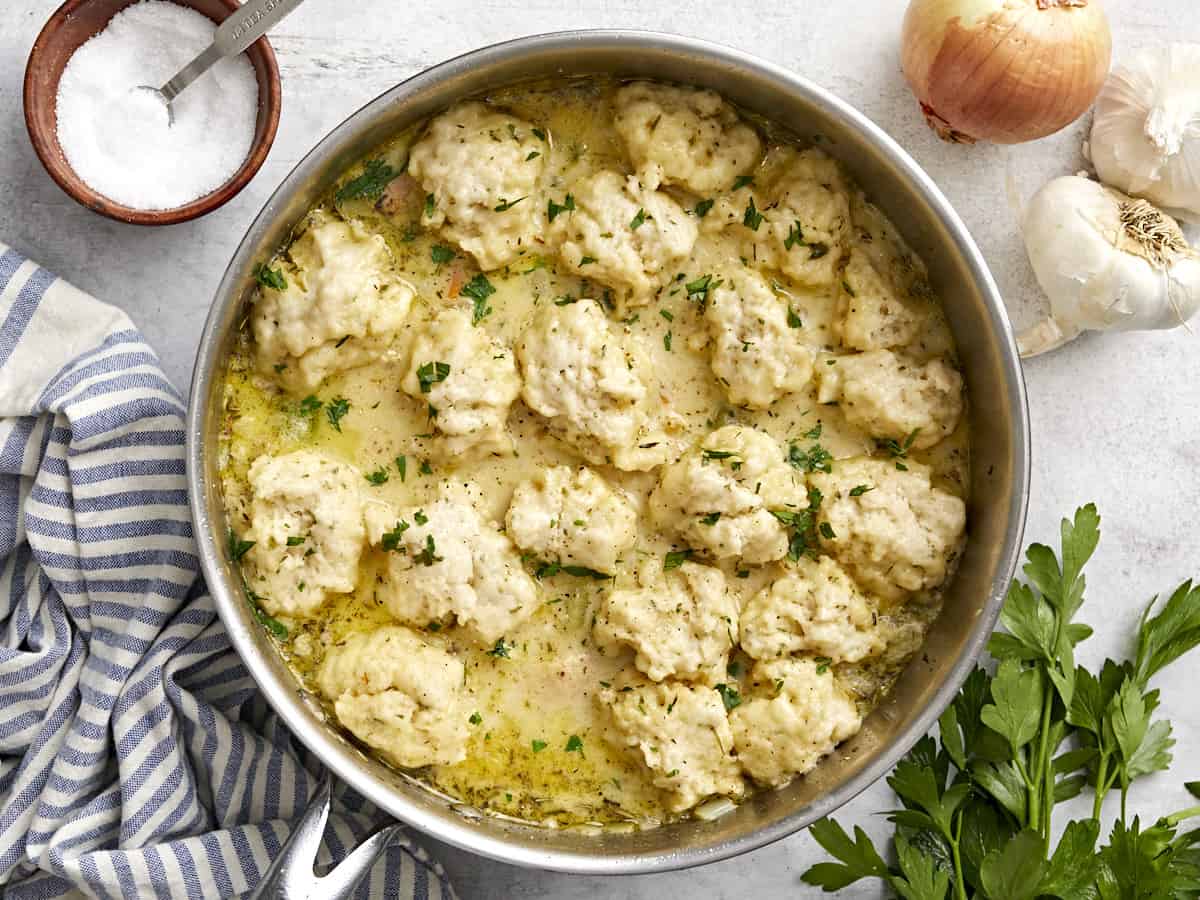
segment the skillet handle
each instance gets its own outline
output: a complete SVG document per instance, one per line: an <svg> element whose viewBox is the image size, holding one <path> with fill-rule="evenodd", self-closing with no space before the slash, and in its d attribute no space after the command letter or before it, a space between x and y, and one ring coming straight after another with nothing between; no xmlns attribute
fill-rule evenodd
<svg viewBox="0 0 1200 900"><path fill-rule="evenodd" d="M366 839L325 876L317 877L314 871L315 862L330 810L332 789L327 777L318 788L312 800L258 886L250 895L251 900L349 900L358 886L395 837L401 833L403 826L397 823L383 828Z"/></svg>

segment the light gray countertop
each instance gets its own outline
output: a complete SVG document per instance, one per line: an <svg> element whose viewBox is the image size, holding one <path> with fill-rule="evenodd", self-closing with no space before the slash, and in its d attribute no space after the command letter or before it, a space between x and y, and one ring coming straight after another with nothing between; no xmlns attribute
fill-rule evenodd
<svg viewBox="0 0 1200 900"><path fill-rule="evenodd" d="M415 6L382 1L310 0L272 36L283 74L284 110L275 149L254 182L226 207L199 221L161 229L142 229L110 222L75 205L46 176L31 149L23 124L20 87L26 56L39 29L56 4L50 0L7 0L0 39L0 237L85 290L125 309L142 329L177 386L186 389L207 306L236 243L275 185L324 133L369 99L428 65L482 45L529 33L581 27L637 27L684 33L736 46L797 70L856 105L895 137L927 170L957 208L985 253L1018 326L1031 321L1042 302L1022 248L1005 187L1008 172L1026 196L1051 177L1080 169L1081 125L1035 144L1012 148L943 145L927 130L899 72L898 41L903 0L695 3L682 0L448 0ZM1058 518L1093 499L1105 517L1103 541L1089 574L1090 592L1081 618L1096 627L1096 635L1080 648L1087 664L1127 652L1126 642L1144 602L1200 571L1200 349L1197 336L1182 329L1173 332L1085 337L1062 351L1026 365L1035 458L1027 539L1056 542ZM463 898L490 897L798 897L817 894L798 880L820 852L809 835L801 834L739 859L681 873L609 879L579 878L517 869L437 846ZM1152 778L1132 795L1135 808L1151 816L1186 805L1180 782L1200 777L1200 709L1187 687L1200 672L1200 656L1162 676L1165 713L1175 722L1176 762L1171 775ZM1195 0L1108 0L1118 60L1135 49L1177 39L1200 40ZM887 786L879 783L844 809L841 818L879 834L884 823L875 814L894 805ZM877 897L875 889L861 887L842 896Z"/></svg>

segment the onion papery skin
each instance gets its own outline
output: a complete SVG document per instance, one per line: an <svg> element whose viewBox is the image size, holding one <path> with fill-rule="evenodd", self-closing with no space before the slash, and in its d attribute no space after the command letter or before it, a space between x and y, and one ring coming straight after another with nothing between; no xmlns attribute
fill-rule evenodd
<svg viewBox="0 0 1200 900"><path fill-rule="evenodd" d="M932 128L947 141L970 143L981 140L1004 145L1039 139L1057 132L1079 118L1094 101L1106 78L1111 60L1111 32L1099 0L912 0L904 19L902 38L902 69Z"/></svg>

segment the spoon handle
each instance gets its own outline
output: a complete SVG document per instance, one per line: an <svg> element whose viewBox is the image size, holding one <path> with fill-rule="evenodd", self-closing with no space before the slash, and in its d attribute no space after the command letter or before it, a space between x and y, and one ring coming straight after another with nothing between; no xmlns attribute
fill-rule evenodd
<svg viewBox="0 0 1200 900"><path fill-rule="evenodd" d="M229 16L216 30L212 44L202 52L160 89L169 104L178 94L221 59L241 53L303 2L303 0L248 0L234 13Z"/></svg>

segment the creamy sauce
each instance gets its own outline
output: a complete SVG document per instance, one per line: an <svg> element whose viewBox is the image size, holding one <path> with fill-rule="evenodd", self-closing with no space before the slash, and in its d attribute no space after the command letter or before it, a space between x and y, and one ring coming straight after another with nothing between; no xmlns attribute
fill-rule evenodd
<svg viewBox="0 0 1200 900"><path fill-rule="evenodd" d="M608 744L597 693L632 666L632 653L603 655L589 641L596 600L614 586L631 587L639 558L683 548L643 523L639 541L613 582L559 575L538 581L542 605L534 617L508 638L509 658L493 656L447 629L425 632L426 640L449 648L464 661L473 725L465 762L428 768L420 774L438 790L490 812L556 825L633 822L645 827L665 819L663 800L640 762ZM247 468L257 456L311 447L364 471L390 468L388 482L367 488L371 495L402 507L432 502L445 488L473 483L482 491L481 509L501 524L515 485L545 466L579 461L572 449L547 433L543 420L518 401L508 421L518 454L467 462L437 458L426 407L400 390L403 368L394 362L371 365L332 378L315 393L322 401L344 396L351 404L337 432L322 415L306 416L295 398L255 371L251 338L245 334L226 375L222 466L225 500L236 532L248 523ZM848 425L837 406L818 404L812 386L759 412L730 408L709 364L703 316L682 285L727 264L731 251L721 236L702 232L691 259L656 302L640 308L622 324L653 374L652 397L685 422L687 443L730 421L755 426L788 446L821 424L820 442L836 459L875 452L874 438ZM612 81L588 80L550 87L525 87L488 98L547 132L547 194L559 200L573 181L601 167L630 168L611 122ZM319 208L360 220L386 237L401 274L418 292L402 342L453 300L450 287L476 272L469 260L433 263L432 248L448 243L420 230L416 207L388 216L367 200L336 203L331 196ZM562 298L603 295L580 278L556 273L552 252L531 248L516 264L487 274L496 289L482 327L511 346L517 342L537 308ZM315 620L283 620L289 632L280 649L309 686L326 649L350 633L392 623L375 591L383 560L373 550L366 555L357 592L332 600ZM932 594L884 612L906 638L868 662L836 667L844 684L854 690L864 711L878 703L937 611L940 599ZM928 294L922 266L875 206L857 192L852 199L855 240L899 289ZM837 298L796 285L774 272L776 287L801 318L800 338L818 351L839 349L831 328ZM932 467L936 485L965 498L968 479L966 416L953 435L928 451L911 451L911 457ZM747 568L721 565L742 606L779 572L779 564ZM915 355L954 357L951 337L938 307ZM642 511L657 474L596 469L635 498ZM368 156L402 167L415 131L408 131ZM772 145L791 142L788 136L758 121ZM729 681L745 676L747 661L735 654ZM400 479L395 460L405 457L406 478Z"/></svg>

